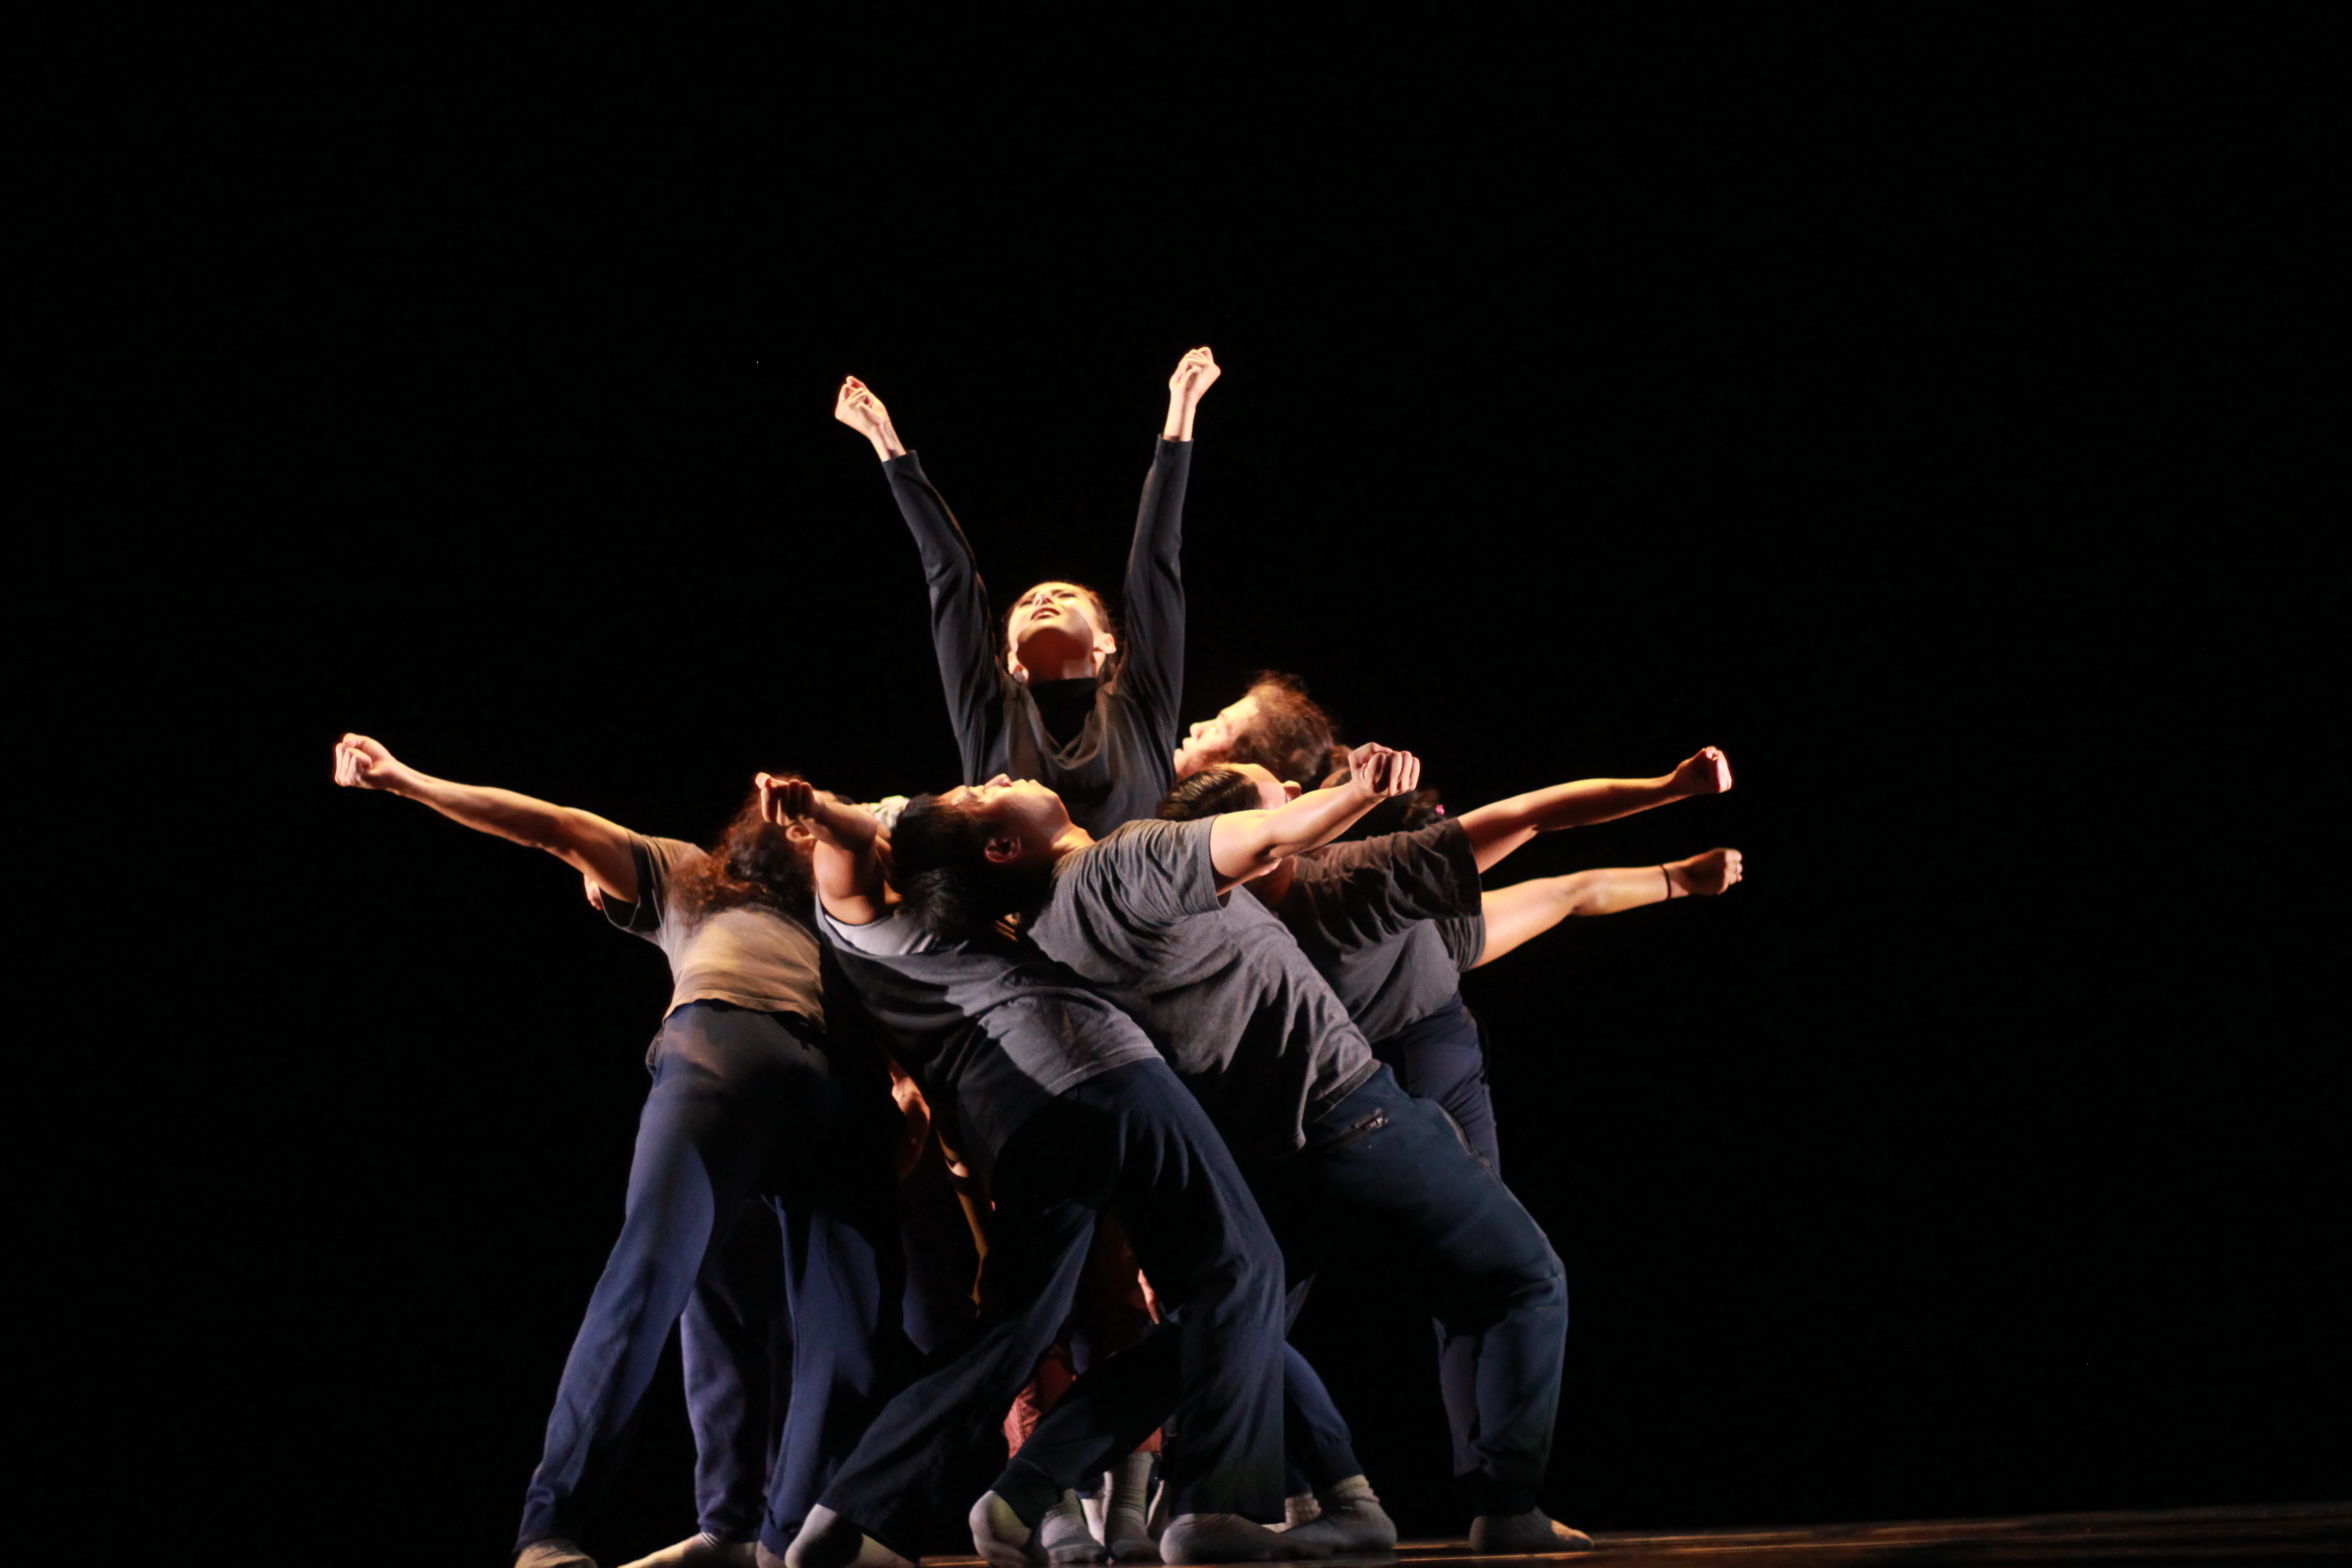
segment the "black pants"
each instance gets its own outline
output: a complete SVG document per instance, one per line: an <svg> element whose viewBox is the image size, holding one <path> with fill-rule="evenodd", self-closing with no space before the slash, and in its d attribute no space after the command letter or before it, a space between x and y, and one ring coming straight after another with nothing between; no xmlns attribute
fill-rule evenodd
<svg viewBox="0 0 2352 1568"><path fill-rule="evenodd" d="M1180 1368L1172 1394L1152 1409L1130 1405L1108 1431L1081 1434L1084 1456L1028 1444L994 1489L1033 1521L1061 1492L1050 1476L1069 1466L1098 1471L1167 1418L1170 1504L1177 1512L1229 1511L1260 1515L1281 1505L1280 1342L1282 1308L1279 1254L1244 1181L1202 1109L1162 1061L1121 1066L1076 1086L1031 1115L1000 1152L992 1179L997 1219L985 1268L993 1316L886 1406L821 1500L862 1530L900 1551L961 1451L994 1437L1006 1408L1067 1315L1100 1212L1118 1216L1169 1315L1160 1331ZM1133 1352L1120 1352L1095 1370L1108 1373Z"/></svg>

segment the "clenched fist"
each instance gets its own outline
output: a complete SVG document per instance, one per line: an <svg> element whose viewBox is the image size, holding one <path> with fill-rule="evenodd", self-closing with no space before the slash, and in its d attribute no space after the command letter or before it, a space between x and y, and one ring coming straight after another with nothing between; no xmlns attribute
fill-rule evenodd
<svg viewBox="0 0 2352 1568"><path fill-rule="evenodd" d="M389 791L397 789L407 771L381 742L357 733L346 733L333 748L333 780L339 786Z"/></svg>

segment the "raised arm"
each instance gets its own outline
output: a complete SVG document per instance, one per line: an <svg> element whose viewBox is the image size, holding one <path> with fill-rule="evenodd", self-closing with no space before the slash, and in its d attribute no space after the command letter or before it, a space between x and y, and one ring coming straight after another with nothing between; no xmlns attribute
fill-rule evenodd
<svg viewBox="0 0 2352 1568"><path fill-rule="evenodd" d="M1592 779L1560 784L1507 798L1465 813L1459 819L1470 837L1479 869L1484 872L1538 833L1601 823L1695 795L1718 794L1732 786L1728 760L1719 749L1707 746L1668 774L1650 779Z"/></svg>
<svg viewBox="0 0 2352 1568"><path fill-rule="evenodd" d="M628 830L596 815L501 789L457 784L426 775L397 761L382 743L362 734L345 734L333 749L333 777L338 785L391 793L416 800L465 826L554 854L611 896L632 903L638 898L638 879Z"/></svg>
<svg viewBox="0 0 2352 1568"><path fill-rule="evenodd" d="M1349 778L1342 784L1305 794L1278 808L1225 813L1212 818L1211 854L1221 893L1274 869L1285 858L1319 847L1339 837L1382 798L1410 793L1419 785L1420 765L1416 756L1377 745L1364 745L1351 751Z"/></svg>
<svg viewBox="0 0 2352 1568"><path fill-rule="evenodd" d="M1743 875L1739 850L1717 848L1685 859L1655 866L1593 869L1533 880L1486 891L1481 898L1486 942L1475 967L1483 966L1571 916L1610 914L1676 897L1719 895Z"/></svg>
<svg viewBox="0 0 2352 1568"><path fill-rule="evenodd" d="M1199 399L1222 373L1205 346L1186 353L1171 377L1168 414L1142 492L1123 590L1126 657L1119 684L1124 691L1145 709L1165 752L1174 752L1185 658L1186 606L1181 570L1181 517L1189 475L1194 414Z"/></svg>
<svg viewBox="0 0 2352 1568"><path fill-rule="evenodd" d="M811 864L818 895L828 914L848 925L868 925L887 913L887 892L877 846L879 824L871 814L813 786L803 778L761 773L756 778L762 817L771 824L805 826L815 837Z"/></svg>
<svg viewBox="0 0 2352 1568"><path fill-rule="evenodd" d="M971 546L947 505L923 472L919 458L900 444L886 407L857 378L850 377L836 395L835 418L866 437L882 460L892 492L920 552L929 600L935 652L967 783L986 777L1003 717L999 668L995 658L995 628Z"/></svg>

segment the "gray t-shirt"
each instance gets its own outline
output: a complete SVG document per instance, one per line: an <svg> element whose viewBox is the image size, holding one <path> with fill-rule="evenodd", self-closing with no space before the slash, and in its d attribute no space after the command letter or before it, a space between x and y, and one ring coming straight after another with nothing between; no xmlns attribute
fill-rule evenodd
<svg viewBox="0 0 2352 1568"><path fill-rule="evenodd" d="M1476 963L1486 942L1479 876L1467 833L1450 818L1414 831L1338 843L1296 858L1293 885L1276 912L1370 1040L1381 1041L1440 1009L1458 993L1460 973Z"/></svg>
<svg viewBox="0 0 2352 1568"><path fill-rule="evenodd" d="M806 923L763 906L742 906L713 912L697 922L685 920L669 895L677 871L704 858L706 851L681 840L630 836L641 896L632 904L607 898L604 908L613 924L656 942L669 960L675 984L667 1013L693 1001L719 1001L765 1011L800 1014L820 1028L824 1025L817 942Z"/></svg>
<svg viewBox="0 0 2352 1568"><path fill-rule="evenodd" d="M1237 1157L1279 1157L1304 1146L1303 1126L1367 1080L1378 1069L1363 1035L1272 912L1246 892L1220 903L1210 850L1213 819L1130 822L1056 864L1051 893L1024 932L1025 940L1076 973L1133 1018L1198 1098Z"/></svg>
<svg viewBox="0 0 2352 1568"><path fill-rule="evenodd" d="M1116 1067L1156 1058L1154 1047L1132 1021L1061 967L997 938L947 945L895 913L861 927L841 922L819 905L815 917L840 972L881 1031L892 1054L929 1099L954 1117L962 1135L959 1151L985 1180L1005 1143L1031 1112L1054 1096Z"/></svg>

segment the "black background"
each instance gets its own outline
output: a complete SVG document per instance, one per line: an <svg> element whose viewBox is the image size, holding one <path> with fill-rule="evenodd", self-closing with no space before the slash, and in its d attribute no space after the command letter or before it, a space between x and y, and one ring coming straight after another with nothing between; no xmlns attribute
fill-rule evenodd
<svg viewBox="0 0 2352 1568"><path fill-rule="evenodd" d="M656 952L603 928L563 868L395 801L329 787L329 742L356 728L425 770L581 805L646 832L708 837L762 766L866 795L952 778L915 554L863 443L827 416L842 374L875 386L962 519L1000 592L1053 574L1114 587L1173 363L1205 342L1227 371L1202 405L1186 525L1191 719L1231 700L1255 667L1299 670L1354 735L1415 749L1456 807L1572 776L1657 773L1707 742L1731 753L1737 791L1523 850L1500 879L1741 847L1750 878L1726 899L1579 924L1468 982L1494 1026L1505 1168L1568 1261L1575 1313L1550 1506L1591 1530L2316 1499L2345 1491L2343 1027L2310 1020L2342 945L2325 904L2339 715L2318 604L2327 524L2279 455L2336 440L2306 396L2320 365L2322 29L2265 23L1827 7L1273 16L761 16L681 5L656 16L507 12L356 20L302 8L72 26L48 43L26 320L71 362L21 426L47 483L26 659L107 824L64 860L91 900L25 1118L65 1149L26 1187L28 1256L61 1263L40 1341L67 1395L42 1422L56 1471L173 1541L334 1542L350 1561L499 1561L569 1338L614 1230L664 973ZM1322 1292L1302 1331L1408 1535L1458 1531L1424 1328L1364 1283ZM595 1549L614 1562L691 1530L683 1414L672 1371Z"/></svg>

